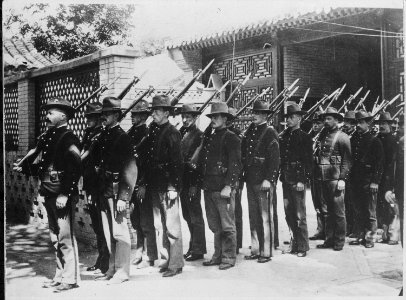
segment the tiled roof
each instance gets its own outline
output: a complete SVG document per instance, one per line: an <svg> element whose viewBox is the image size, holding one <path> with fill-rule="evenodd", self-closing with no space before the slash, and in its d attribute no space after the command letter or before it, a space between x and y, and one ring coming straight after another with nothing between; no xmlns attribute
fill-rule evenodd
<svg viewBox="0 0 406 300"><path fill-rule="evenodd" d="M47 57L41 54L35 49L33 44L30 41L21 39L5 39L3 42L3 57L5 72L6 76L19 71L23 71L36 68L37 69L55 64L60 62L55 56Z"/></svg>
<svg viewBox="0 0 406 300"><path fill-rule="evenodd" d="M188 40L184 40L170 44L166 47L169 49L179 48L188 50L204 48L223 44L233 42L234 33L236 40L240 40L284 30L296 27L314 24L320 21L330 21L344 17L345 17L368 13L378 9L376 8L331 8L326 11L319 12L315 11L295 16L291 16L282 18L278 17L270 20L265 20L250 24L245 26L241 26L237 28L223 31L193 39Z"/></svg>

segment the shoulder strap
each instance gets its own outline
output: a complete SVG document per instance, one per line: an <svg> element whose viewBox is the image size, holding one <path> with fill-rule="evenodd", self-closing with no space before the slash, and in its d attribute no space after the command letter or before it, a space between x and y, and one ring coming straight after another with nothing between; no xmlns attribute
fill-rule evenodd
<svg viewBox="0 0 406 300"><path fill-rule="evenodd" d="M270 127L266 127L264 131L261 134L256 145L255 149L255 153L257 153L259 150L259 148L262 143L265 136L269 131L270 133L271 128Z"/></svg>
<svg viewBox="0 0 406 300"><path fill-rule="evenodd" d="M52 164L54 164L55 161L58 153L58 151L57 151L60 145L60 144L65 136L72 131L68 130L64 132L63 132L59 138L58 139L55 145L55 150L54 152Z"/></svg>

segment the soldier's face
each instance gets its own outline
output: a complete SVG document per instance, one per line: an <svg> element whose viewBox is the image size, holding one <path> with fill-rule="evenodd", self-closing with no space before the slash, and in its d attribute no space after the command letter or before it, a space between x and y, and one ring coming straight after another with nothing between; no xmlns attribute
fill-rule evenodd
<svg viewBox="0 0 406 300"><path fill-rule="evenodd" d="M168 120L169 114L169 112L167 111L165 111L161 108L156 108L158 109L153 109L152 112L153 121L157 124L160 125L164 123Z"/></svg>
<svg viewBox="0 0 406 300"><path fill-rule="evenodd" d="M256 125L262 124L262 123L266 122L267 118L267 114L266 113L262 113L257 111L254 111L252 112L253 116L253 123Z"/></svg>
<svg viewBox="0 0 406 300"><path fill-rule="evenodd" d="M189 127L194 124L194 123L196 119L196 117L194 115L190 114L182 114L182 120L183 126L188 127Z"/></svg>
<svg viewBox="0 0 406 300"><path fill-rule="evenodd" d="M103 115L105 120L104 124L106 127L110 127L116 124L118 120L119 114L118 112L110 111L105 111L107 112L103 112Z"/></svg>
<svg viewBox="0 0 406 300"><path fill-rule="evenodd" d="M345 130L349 130L354 128L355 127L355 123L354 125L351 121L344 121L344 123L343 127Z"/></svg>
<svg viewBox="0 0 406 300"><path fill-rule="evenodd" d="M312 130L316 133L318 133L323 127L323 122L313 122Z"/></svg>
<svg viewBox="0 0 406 300"><path fill-rule="evenodd" d="M211 117L211 122L212 128L217 129L223 128L226 127L227 117L221 114L218 114Z"/></svg>
<svg viewBox="0 0 406 300"><path fill-rule="evenodd" d="M338 126L338 119L337 119L332 116L325 116L324 119L324 125L328 128L332 128L336 126Z"/></svg>
<svg viewBox="0 0 406 300"><path fill-rule="evenodd" d="M94 115L90 115L86 117L87 125L89 128L93 128L97 125L98 119L98 117Z"/></svg>
<svg viewBox="0 0 406 300"><path fill-rule="evenodd" d="M301 116L297 115L298 114L293 114L288 116L286 122L288 127L291 128L295 127L299 125L301 120Z"/></svg>
<svg viewBox="0 0 406 300"><path fill-rule="evenodd" d="M131 120L133 125L138 125L142 120L140 114L136 113L132 113L131 116Z"/></svg>
<svg viewBox="0 0 406 300"><path fill-rule="evenodd" d="M54 108L50 108L52 109L47 110L46 118L46 122L48 127L53 127L61 125L67 122L66 114L62 111L58 109Z"/></svg>
<svg viewBox="0 0 406 300"><path fill-rule="evenodd" d="M390 133L391 130L390 125L386 122L379 124L379 132L382 133Z"/></svg>
<svg viewBox="0 0 406 300"><path fill-rule="evenodd" d="M369 128L369 124L364 120L358 120L357 123L356 128L359 133L361 133L366 132Z"/></svg>

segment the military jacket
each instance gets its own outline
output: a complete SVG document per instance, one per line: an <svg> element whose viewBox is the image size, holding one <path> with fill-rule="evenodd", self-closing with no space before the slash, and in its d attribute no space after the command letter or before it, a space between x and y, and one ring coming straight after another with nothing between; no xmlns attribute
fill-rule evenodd
<svg viewBox="0 0 406 300"><path fill-rule="evenodd" d="M90 193L96 192L98 183L97 182L97 175L95 169L96 161L97 163L100 159L96 156L96 152L92 151L92 145L97 142L97 140L103 130L103 126L99 126L92 128L86 128L84 134L83 138L81 142L81 148L82 152L90 151L86 158L82 160L83 170L83 190L84 190Z"/></svg>
<svg viewBox="0 0 406 300"><path fill-rule="evenodd" d="M47 130L40 138L38 142L37 147L41 154L41 158L38 165L38 175L41 182L40 191L40 195L52 197L61 194L69 197L78 195L78 189L77 184L82 172L82 167L79 149L79 140L70 129L69 131L66 125L57 128L53 127ZM35 157L31 157L26 163L32 163Z"/></svg>
<svg viewBox="0 0 406 300"><path fill-rule="evenodd" d="M182 155L184 164L183 183L183 187L186 188L192 186L197 186L199 183L199 171L191 167L189 163L194 153L199 146L202 140L202 135L203 135L202 131L197 128L196 125L192 125L189 127L181 127L180 132L182 137L181 146Z"/></svg>
<svg viewBox="0 0 406 300"><path fill-rule="evenodd" d="M404 199L402 197L404 193L404 154L405 156L404 147L404 136L403 136L396 139L396 145L395 150L392 157L389 162L386 163L386 176L387 178L385 184L385 190L392 190L395 192L398 201L404 202Z"/></svg>
<svg viewBox="0 0 406 300"><path fill-rule="evenodd" d="M183 161L181 149L181 134L175 127L168 122L164 124L151 126L148 134L145 140L141 145L139 150L145 154L145 184L149 189L157 191L166 191L170 188L174 188L179 192L181 188L183 171Z"/></svg>
<svg viewBox="0 0 406 300"><path fill-rule="evenodd" d="M391 133L384 134L382 133L378 133L377 137L381 142L383 148L384 156L384 166L386 165L390 163L390 162L393 158L397 149L397 144L396 137ZM384 184L384 179L385 181L387 177L386 174L387 169L384 167L383 170L383 174L381 179L381 183Z"/></svg>
<svg viewBox="0 0 406 300"><path fill-rule="evenodd" d="M95 151L99 151L100 159L98 167L98 172L101 184L102 192L104 198L112 198L127 201L130 199L133 191L137 176L137 168L133 153L131 140L127 133L118 125L103 130L103 131L98 139L97 147Z"/></svg>
<svg viewBox="0 0 406 300"><path fill-rule="evenodd" d="M379 184L383 173L384 159L385 161L382 144L378 138L374 136L370 131L361 134L357 133L351 139L351 147L353 155L353 166L351 170L351 178L353 182L362 182L366 184L374 183Z"/></svg>
<svg viewBox="0 0 406 300"><path fill-rule="evenodd" d="M140 151L139 151L138 147L143 138L148 134L148 128L145 123L141 125L137 126L132 126L127 133L130 137L133 149L133 153L136 160L137 165L138 169L137 183L135 184L138 186L143 185L145 180L145 162L144 155L145 154Z"/></svg>
<svg viewBox="0 0 406 300"><path fill-rule="evenodd" d="M314 156L315 161L314 178L318 180L348 180L351 166L351 146L349 136L342 132L336 127L332 129L324 128L316 142L315 157Z"/></svg>
<svg viewBox="0 0 406 300"><path fill-rule="evenodd" d="M241 141L236 135L224 127L223 129L215 130L211 135L203 140L203 146L199 158L199 166L202 173L202 188L205 190L220 191L227 185L237 189L238 185L238 181L241 170Z"/></svg>
<svg viewBox="0 0 406 300"><path fill-rule="evenodd" d="M267 180L275 184L278 176L280 159L278 135L274 129L270 127L265 123L258 126L252 123L245 132L242 139L241 153L244 176L245 181L250 184L261 184L263 180Z"/></svg>
<svg viewBox="0 0 406 300"><path fill-rule="evenodd" d="M300 182L304 184L310 181L312 174L312 141L311 136L300 129L301 128L292 131L289 127L280 136L280 149L281 171L280 181L292 184L296 184Z"/></svg>

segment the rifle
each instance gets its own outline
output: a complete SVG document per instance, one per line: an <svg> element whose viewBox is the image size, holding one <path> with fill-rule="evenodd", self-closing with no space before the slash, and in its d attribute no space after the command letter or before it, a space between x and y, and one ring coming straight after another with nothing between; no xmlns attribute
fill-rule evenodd
<svg viewBox="0 0 406 300"><path fill-rule="evenodd" d="M402 107L394 114L395 115L391 118L394 119L404 110L404 107Z"/></svg>
<svg viewBox="0 0 406 300"><path fill-rule="evenodd" d="M197 80L206 72L213 63L214 61L214 59L212 59L209 63L203 70L199 70L196 74L191 80L179 94L174 97L171 101L171 106L175 106L180 100L184 95Z"/></svg>
<svg viewBox="0 0 406 300"><path fill-rule="evenodd" d="M372 110L373 113L376 109L378 105L379 99L379 95L373 105ZM383 100L381 104L384 102Z"/></svg>
<svg viewBox="0 0 406 300"><path fill-rule="evenodd" d="M324 95L317 103L313 105L303 117L303 121L307 120L308 118L312 116L315 111L316 111L319 106L324 104L325 101L331 98L337 93L338 93L340 89L337 89L334 91L329 95Z"/></svg>
<svg viewBox="0 0 406 300"><path fill-rule="evenodd" d="M229 103L233 98L235 94L241 90L242 86L244 86L249 79L251 75L251 71L240 84L239 82L237 86L232 92L229 96L227 100L226 101L227 106Z"/></svg>
<svg viewBox="0 0 406 300"><path fill-rule="evenodd" d="M354 95L350 95L350 97L345 101L344 101L343 105L336 111L338 112L342 111L343 108L354 99L356 98L363 88L362 86Z"/></svg>
<svg viewBox="0 0 406 300"><path fill-rule="evenodd" d="M84 100L77 106L75 108L76 112L77 111L84 106L92 99L99 94L101 94L111 87L110 86L116 82L120 77L122 75L118 75L120 76L115 77L112 82L107 85L105 84L102 85L97 89L88 97Z"/></svg>
<svg viewBox="0 0 406 300"><path fill-rule="evenodd" d="M275 103L282 95L284 96L288 93L286 92L290 92L292 89L297 83L300 79L300 78L296 79L288 88L284 88L275 98L271 100L270 106L271 108L271 105Z"/></svg>
<svg viewBox="0 0 406 300"><path fill-rule="evenodd" d="M325 110L331 106L333 102L335 102L342 93L345 87L346 87L346 82L341 89L339 88L337 93L336 93L332 99L329 103L324 110Z"/></svg>
<svg viewBox="0 0 406 300"><path fill-rule="evenodd" d="M118 122L122 121L125 117L131 110L134 107L145 97L150 94L154 91L154 89L153 87L149 87L149 89L147 90L140 96L136 99L133 102L121 115L118 121Z"/></svg>
<svg viewBox="0 0 406 300"><path fill-rule="evenodd" d="M268 87L259 94L256 95L250 100L236 113L236 117L240 115L245 109L259 98L265 95L271 88L272 87Z"/></svg>
<svg viewBox="0 0 406 300"><path fill-rule="evenodd" d="M133 79L124 89L117 97L118 99L122 100L128 93L132 87L133 85L137 84L140 80L142 78L139 78L136 76L135 75Z"/></svg>
<svg viewBox="0 0 406 300"><path fill-rule="evenodd" d="M299 104L298 104L301 109L309 93L310 89L311 88L308 88L305 93L305 94L300 100Z"/></svg>
<svg viewBox="0 0 406 300"><path fill-rule="evenodd" d="M167 96L168 96L172 94L174 92L174 88L172 86L168 91L163 94Z"/></svg>
<svg viewBox="0 0 406 300"><path fill-rule="evenodd" d="M298 89L300 87L296 87L290 94L285 94L281 101L276 105L275 106L275 107L269 109L272 111L268 116L267 118L268 120L272 118L279 110L285 102L288 99L293 96Z"/></svg>
<svg viewBox="0 0 406 300"><path fill-rule="evenodd" d="M220 89L215 91L209 98L198 110L199 112L203 112L204 109L208 106L210 102L220 94L226 87L230 82L231 81L227 81Z"/></svg>
<svg viewBox="0 0 406 300"><path fill-rule="evenodd" d="M357 110L359 106L363 104L363 103L366 99L370 92L370 90L368 90L364 96L355 107L354 110L355 111Z"/></svg>

